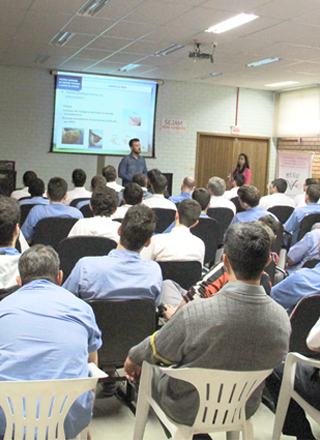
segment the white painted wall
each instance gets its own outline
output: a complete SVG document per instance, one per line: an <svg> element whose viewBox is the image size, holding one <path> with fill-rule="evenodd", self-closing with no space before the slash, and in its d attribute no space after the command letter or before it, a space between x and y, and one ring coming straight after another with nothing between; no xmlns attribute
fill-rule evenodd
<svg viewBox="0 0 320 440"><path fill-rule="evenodd" d="M54 174L65 178L70 186L72 169L80 167L86 170L89 181L97 170L97 160L96 156L62 154L49 154L53 121L54 93L54 78L48 71L28 68L8 67L0 67L0 160L12 160L16 161L17 179L17 186L20 186L23 173L28 169L33 169L46 183ZM194 175L196 151L197 132L230 133L230 126L235 123L236 100L236 88L193 83L167 81L159 87L156 126L156 159L147 159L148 169L157 167L163 172L174 172L174 194L179 192L182 179L188 175ZM272 136L273 126L274 98L273 93L258 90L240 89L238 124L243 135ZM184 132L161 131L161 120L166 117L185 119L188 129ZM274 177L275 161L275 149L273 145L270 163L270 178ZM116 157L105 157L105 163L117 166L120 160Z"/></svg>

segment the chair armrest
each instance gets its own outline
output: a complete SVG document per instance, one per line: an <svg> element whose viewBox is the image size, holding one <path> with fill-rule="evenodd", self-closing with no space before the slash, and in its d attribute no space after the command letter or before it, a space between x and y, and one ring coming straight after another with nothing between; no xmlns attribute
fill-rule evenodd
<svg viewBox="0 0 320 440"><path fill-rule="evenodd" d="M320 361L315 359L309 358L300 354L295 352L292 352L288 354L286 364L288 364L288 367L298 362L301 362L307 365L309 365L317 368L320 369Z"/></svg>
<svg viewBox="0 0 320 440"><path fill-rule="evenodd" d="M287 251L288 252L291 246L292 238L292 234L285 230L283 231L283 235L286 235L287 237L286 245L285 243L282 247L284 247ZM283 241L284 243L284 240Z"/></svg>
<svg viewBox="0 0 320 440"><path fill-rule="evenodd" d="M91 361L88 365L89 369L89 376L92 377L100 379L109 377L109 375L100 369L99 369L97 365L92 362Z"/></svg>

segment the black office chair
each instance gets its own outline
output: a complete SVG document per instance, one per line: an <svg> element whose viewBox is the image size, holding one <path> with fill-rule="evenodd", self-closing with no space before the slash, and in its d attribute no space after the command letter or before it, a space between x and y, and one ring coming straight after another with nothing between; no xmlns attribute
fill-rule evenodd
<svg viewBox="0 0 320 440"><path fill-rule="evenodd" d="M71 229L78 219L74 218L58 217L47 217L39 220L35 227L34 234L33 245L38 244L50 245L56 250L60 241L67 237Z"/></svg>
<svg viewBox="0 0 320 440"><path fill-rule="evenodd" d="M23 225L29 213L34 206L36 206L36 204L25 204L20 206L20 227Z"/></svg>
<svg viewBox="0 0 320 440"><path fill-rule="evenodd" d="M234 204L236 208L236 213L242 212L246 210L240 205L240 201L238 197L235 197L229 200L233 203L234 203Z"/></svg>
<svg viewBox="0 0 320 440"><path fill-rule="evenodd" d="M157 217L157 221L155 233L161 233L171 225L175 220L176 211L172 209L156 208L152 208L155 213Z"/></svg>
<svg viewBox="0 0 320 440"><path fill-rule="evenodd" d="M82 213L85 219L86 218L90 218L94 216L93 213L94 212L90 209L89 204L85 205L80 208L80 210Z"/></svg>
<svg viewBox="0 0 320 440"><path fill-rule="evenodd" d="M77 207L77 204L83 201L88 201L88 205L89 204L91 199L87 197L85 198L80 198L74 199L70 202L70 206L75 207Z"/></svg>
<svg viewBox="0 0 320 440"><path fill-rule="evenodd" d="M219 243L220 245L223 241L223 233L221 233L221 229L218 223L215 219L211 218L206 218L200 217L199 222L196 226L190 229L190 232L194 235L202 239L205 245L205 256L204 263L210 263L214 260Z"/></svg>
<svg viewBox="0 0 320 440"><path fill-rule="evenodd" d="M198 281L201 279L202 267L201 263L198 261L159 261L158 263L161 268L164 280L169 279L176 282L183 288L187 290Z"/></svg>
<svg viewBox="0 0 320 440"><path fill-rule="evenodd" d="M213 218L218 222L219 226L223 232L223 234L225 233L229 226L234 216L234 212L229 208L225 208L221 207L223 208L208 208L207 212L208 216L209 216Z"/></svg>
<svg viewBox="0 0 320 440"><path fill-rule="evenodd" d="M320 354L310 350L306 344L307 337L311 329L319 319L320 315L320 294L313 294L306 296L300 300L291 314L290 319L292 330L290 338L289 349L290 352L297 352L305 356L320 359Z"/></svg>
<svg viewBox="0 0 320 440"><path fill-rule="evenodd" d="M117 247L117 243L113 240L104 237L88 236L77 236L73 237L69 237L62 240L58 245L57 250L60 260L60 268L63 272L65 281L78 261L82 258L88 256L101 256L108 255L109 252Z"/></svg>
<svg viewBox="0 0 320 440"><path fill-rule="evenodd" d="M313 225L316 223L320 222L320 213L316 213L312 214L308 214L302 219L300 228L298 236L298 241L299 241L303 238L306 233L311 231Z"/></svg>
<svg viewBox="0 0 320 440"><path fill-rule="evenodd" d="M272 261L264 268L264 272L265 272L269 275L270 281L272 286L274 286L275 275L276 271L276 265L274 261Z"/></svg>
<svg viewBox="0 0 320 440"><path fill-rule="evenodd" d="M276 205L278 206L274 206L268 209L268 212L270 212L275 215L282 224L284 224L289 218L294 210L294 208L289 206Z"/></svg>
<svg viewBox="0 0 320 440"><path fill-rule="evenodd" d="M8 288L4 288L0 289L0 301L6 297L7 296L19 289L19 285L16 285Z"/></svg>
<svg viewBox="0 0 320 440"><path fill-rule="evenodd" d="M320 264L320 259L309 259L311 260L307 260L303 265L302 268L314 268L319 262Z"/></svg>

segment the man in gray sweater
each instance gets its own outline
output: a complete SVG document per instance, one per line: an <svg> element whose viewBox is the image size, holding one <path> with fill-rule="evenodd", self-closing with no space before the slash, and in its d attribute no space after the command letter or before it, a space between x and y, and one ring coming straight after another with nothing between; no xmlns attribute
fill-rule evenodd
<svg viewBox="0 0 320 440"><path fill-rule="evenodd" d="M177 312L163 328L130 350L124 368L128 378L136 380L144 360L154 364L162 362L166 365L242 371L254 371L274 368L281 363L283 356L287 353L290 333L290 322L285 310L269 297L260 285L261 274L270 257L270 236L263 227L255 223L238 223L229 229L226 235L224 261L230 280L220 291L210 298L189 303ZM199 406L198 394L190 384L164 376L153 379L153 392L154 396L168 416L180 423L190 425L194 422ZM246 409L247 418L252 416L259 406L262 387L260 386L249 399Z"/></svg>

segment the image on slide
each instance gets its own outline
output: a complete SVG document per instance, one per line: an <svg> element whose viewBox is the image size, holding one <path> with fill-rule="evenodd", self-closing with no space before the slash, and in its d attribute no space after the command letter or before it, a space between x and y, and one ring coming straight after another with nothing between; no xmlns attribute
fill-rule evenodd
<svg viewBox="0 0 320 440"><path fill-rule="evenodd" d="M61 144L83 145L84 135L84 129L74 128L63 128L62 131L62 139Z"/></svg>

